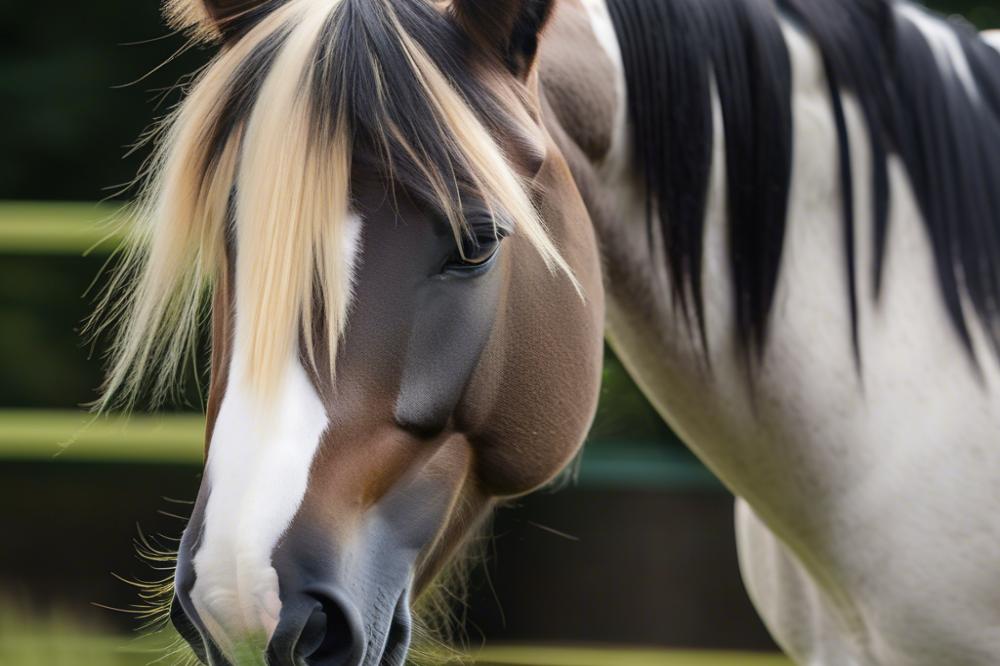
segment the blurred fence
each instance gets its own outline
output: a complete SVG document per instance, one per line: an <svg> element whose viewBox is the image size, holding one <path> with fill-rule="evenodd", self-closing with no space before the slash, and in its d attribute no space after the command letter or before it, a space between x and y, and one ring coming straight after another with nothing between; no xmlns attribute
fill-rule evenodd
<svg viewBox="0 0 1000 666"><path fill-rule="evenodd" d="M199 416L134 417L128 427L107 418L92 420L73 407L93 400L100 380L101 341L88 348L79 329L89 307L103 287L101 275L111 251L121 242L123 226L106 223L119 212L116 206L72 203L0 202L0 282L9 286L0 296L0 305L5 315L0 331L0 365L8 369L0 380L0 459L44 459L58 454L66 459L144 461L158 458L165 461L199 463L203 438ZM631 487L720 489L718 482L676 441L612 357L606 372L600 414L579 470L579 483ZM187 405L196 409L201 399L194 391L185 398ZM51 362L53 355L67 357L54 369ZM34 293L38 285L45 285L47 294ZM86 290L92 298L81 298Z"/></svg>
<svg viewBox="0 0 1000 666"><path fill-rule="evenodd" d="M79 406L94 399L100 376L103 340L84 345L80 328L104 282L100 271L123 236L100 223L118 210L109 205L39 202L0 203L0 489L0 530L14 536L0 551L0 596L28 600L36 609L69 608L73 616L126 627L133 623L127 615L95 609L91 603L126 609L136 601L136 591L116 578L139 581L160 575L136 557L129 543L141 533L169 551L198 488L204 443L200 395L191 390L171 412L95 418ZM609 354L597 423L577 469L577 481L562 492L521 499L499 512L484 568L475 578L466 617L469 636L511 641L575 641L750 648L773 647L747 601L737 574L731 523L731 498L709 472L677 442Z"/></svg>

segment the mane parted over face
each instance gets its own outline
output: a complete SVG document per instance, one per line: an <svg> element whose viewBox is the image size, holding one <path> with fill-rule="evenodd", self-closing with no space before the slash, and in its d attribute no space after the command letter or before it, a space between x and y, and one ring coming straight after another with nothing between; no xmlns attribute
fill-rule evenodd
<svg viewBox="0 0 1000 666"><path fill-rule="evenodd" d="M233 15L212 31L201 2L172 2L167 9L176 24L202 37L227 36L227 42L156 136L158 149L145 170L147 186L137 206L137 235L111 288L116 291L135 279L128 300L113 306L123 323L101 406L134 398L143 380L158 368L156 397L160 399L192 344L207 292L227 263L227 227L233 230L235 261L235 313L247 338L235 346L248 351L253 391L264 397L279 380L281 366L302 347L314 368L332 372L351 297L351 265L345 224L351 209L351 167L372 168L396 189L438 212L449 223L459 248L472 236L464 210L471 198L494 219L511 219L514 232L526 238L550 268L572 275L541 223L525 184L493 137L516 123L494 94L472 79L459 59L468 39L438 4L423 0L276 0Z"/></svg>

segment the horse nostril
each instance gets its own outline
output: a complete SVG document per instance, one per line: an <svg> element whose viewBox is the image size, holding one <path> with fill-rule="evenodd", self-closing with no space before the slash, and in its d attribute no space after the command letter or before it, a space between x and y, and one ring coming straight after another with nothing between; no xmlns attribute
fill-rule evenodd
<svg viewBox="0 0 1000 666"><path fill-rule="evenodd" d="M363 662L365 646L364 635L360 627L360 623L352 609L343 601L331 598L322 598L307 619L295 647L294 651L297 656L304 659L307 666L357 666Z"/></svg>

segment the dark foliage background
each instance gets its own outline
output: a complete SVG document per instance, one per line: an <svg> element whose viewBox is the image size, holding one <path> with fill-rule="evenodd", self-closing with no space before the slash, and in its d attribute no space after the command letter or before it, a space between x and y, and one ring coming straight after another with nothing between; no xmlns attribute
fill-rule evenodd
<svg viewBox="0 0 1000 666"><path fill-rule="evenodd" d="M211 55L212 47L190 47L183 36L170 33L162 24L157 0L95 0L57 3L0 2L0 128L0 199L73 200L127 199L132 191L126 187L138 170L147 150L129 150L146 127L179 100L183 84ZM82 296L101 266L101 258L4 256L0 262L0 368L0 406L18 408L67 408L93 400L100 377L100 362L81 342L78 326L92 308L92 298ZM601 406L594 433L595 439L675 440L609 352ZM964 15L982 28L1000 27L1000 0L939 0L931 3L937 10ZM198 407L199 396L191 390L176 407Z"/></svg>
<svg viewBox="0 0 1000 666"><path fill-rule="evenodd" d="M143 152L124 159L123 155L148 124L179 98L175 86L204 62L211 49L186 49L184 37L168 33L159 17L157 0L94 0L79 2L0 2L0 128L0 199L54 199L95 200L114 194L121 184L129 182L139 166ZM981 27L1000 27L1000 4L995 0L937 0L929 4L942 11L963 14Z"/></svg>

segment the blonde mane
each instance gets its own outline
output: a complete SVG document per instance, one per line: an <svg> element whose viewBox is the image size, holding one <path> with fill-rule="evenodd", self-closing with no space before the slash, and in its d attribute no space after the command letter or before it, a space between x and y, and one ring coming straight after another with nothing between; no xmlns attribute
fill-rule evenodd
<svg viewBox="0 0 1000 666"><path fill-rule="evenodd" d="M460 242L466 230L458 181L469 184L496 217L501 210L552 269L572 274L546 233L523 183L464 95L399 18L400 9L441 12L430 0L291 0L277 4L220 52L195 81L184 100L156 133L157 148L144 173L146 184L134 212L134 235L110 291L128 295L107 305L111 318L121 320L99 408L132 403L148 378L156 401L174 384L178 369L193 348L208 294L227 264L227 246L235 252L235 313L244 336L233 348L244 351L253 391L263 398L273 390L288 359L302 348L315 367L323 357L331 374L350 303L350 272L344 262L345 226L350 204L349 179L359 120L356 99L365 95L372 118L364 119L390 174L398 161L415 168ZM444 149L437 149L413 134L393 110L399 94L414 95L431 111L424 121ZM378 51L385 45L357 34L362 30L384 29L398 58ZM414 90L402 91L388 81L387 67L403 68ZM172 12L179 24L195 25L190 3L174 2ZM372 89L357 89L360 70Z"/></svg>

